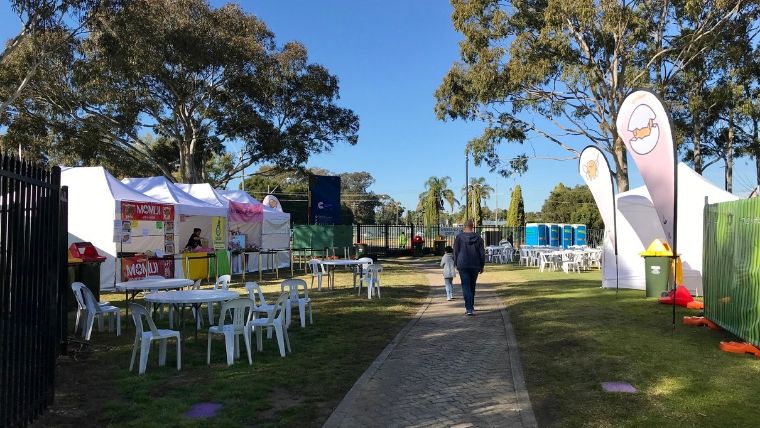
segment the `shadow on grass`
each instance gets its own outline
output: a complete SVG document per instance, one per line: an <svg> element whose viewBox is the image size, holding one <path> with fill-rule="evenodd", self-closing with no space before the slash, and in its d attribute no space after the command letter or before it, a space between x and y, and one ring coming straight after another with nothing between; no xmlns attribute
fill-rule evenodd
<svg viewBox="0 0 760 428"><path fill-rule="evenodd" d="M207 426L209 421L194 421L183 416L193 404L200 402L216 402L224 405L213 421L213 425L232 426L320 426L355 381L413 314L428 294L425 278L414 266L388 262L383 277L382 299L367 300L365 293L361 298L351 287L351 273L347 271L336 274L337 289L311 293L315 323L302 329L296 310L289 332L293 352L285 358L280 358L275 339L264 340L263 352L255 352L255 340L252 366L248 366L244 348L233 366L227 368L223 341L219 336L212 339L211 366L206 365L207 336L202 330L194 340L191 321L186 324L182 346L182 371L176 371L173 342L169 344L166 368L157 367L158 351L153 346L145 376L127 372L135 333L131 319L122 318L122 336L117 337L112 333L93 333L92 345L87 345L79 352L80 345L72 344L71 355L58 361L56 402L35 426L89 426L94 425L139 426L163 425L176 426ZM263 282L268 299L275 299L280 281ZM109 295L104 298L124 308L123 295ZM165 319L157 322L160 328L169 327Z"/></svg>
<svg viewBox="0 0 760 428"><path fill-rule="evenodd" d="M644 298L644 291L600 289L599 272L569 275L551 272L540 273L535 269L517 269L512 272L504 271L494 274L510 311L525 371L532 403L541 426L626 426L751 426L760 421L760 410L749 398L760 394L760 386L753 378L760 370L760 361L744 356L722 353L718 347L720 340L737 340L730 333L683 326L680 320L686 315L696 315L695 311L677 307L675 329L672 323L671 307L659 304L654 298ZM627 381L639 390L634 394L603 393L600 384L606 381Z"/></svg>

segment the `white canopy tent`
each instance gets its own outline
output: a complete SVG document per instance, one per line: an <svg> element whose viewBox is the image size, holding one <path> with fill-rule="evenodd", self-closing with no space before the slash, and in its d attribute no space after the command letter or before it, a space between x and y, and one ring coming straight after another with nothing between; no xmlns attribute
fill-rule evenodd
<svg viewBox="0 0 760 428"><path fill-rule="evenodd" d="M101 290L113 289L115 281L120 280L120 274L116 276L117 264L117 252L140 252L164 248L164 231L157 228L155 221L140 221L137 230L133 230L130 242L122 243L120 237L115 237L115 221L121 221L121 202L125 201L141 203L166 204L127 187L102 167L79 167L77 168L62 168L61 179L62 186L68 186L68 243L87 241L92 243L101 255L106 256L106 261L101 265L100 274Z"/></svg>
<svg viewBox="0 0 760 428"><path fill-rule="evenodd" d="M213 246L210 241L212 222L212 217L227 217L227 208L210 204L199 199L185 192L165 177L159 176L144 178L126 178L121 181L129 187L148 196L161 201L175 204L180 220L177 230L178 238L177 251L181 250L191 235L194 228L202 228L201 236L208 241L208 247ZM224 248L227 246L227 230L222 234L225 238Z"/></svg>
<svg viewBox="0 0 760 428"><path fill-rule="evenodd" d="M246 242L247 246L254 245L260 249L262 246L263 216L261 221L243 223L230 221L229 230L234 230L246 235ZM252 197L246 192L242 190L218 190L212 189L225 206L228 206L230 201L238 203L258 206L263 205L259 201Z"/></svg>
<svg viewBox="0 0 760 428"><path fill-rule="evenodd" d="M739 198L714 185L683 163L678 163L678 204L677 229L678 249L683 263L684 285L693 293L702 294L703 211L706 196L709 203L713 203L734 200ZM616 195L618 258L618 287L645 290L645 276L644 259L639 254L655 239L664 240L665 235L645 185ZM603 288L616 288L616 270L614 249L608 239L604 241L604 263Z"/></svg>

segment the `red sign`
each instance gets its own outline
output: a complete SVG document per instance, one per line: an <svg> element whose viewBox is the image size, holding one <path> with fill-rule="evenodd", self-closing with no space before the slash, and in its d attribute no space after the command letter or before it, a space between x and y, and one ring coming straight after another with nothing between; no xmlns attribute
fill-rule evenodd
<svg viewBox="0 0 760 428"><path fill-rule="evenodd" d="M145 202L121 201L121 219L126 220L166 221L174 221L174 205Z"/></svg>
<svg viewBox="0 0 760 428"><path fill-rule="evenodd" d="M126 281L138 279L142 279L149 275L157 275L166 278L174 278L174 259L152 259L148 260L145 256L130 257L122 258L122 281Z"/></svg>

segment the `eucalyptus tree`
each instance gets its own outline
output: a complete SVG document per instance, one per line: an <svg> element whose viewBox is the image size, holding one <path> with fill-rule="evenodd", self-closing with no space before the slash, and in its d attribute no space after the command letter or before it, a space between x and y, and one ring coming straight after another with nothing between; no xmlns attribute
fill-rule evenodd
<svg viewBox="0 0 760 428"><path fill-rule="evenodd" d="M423 213L423 224L428 226L433 225L440 225L440 219L439 214L444 208L444 201L448 203L452 212L455 205L459 203L455 196L454 192L447 186L451 179L449 176L441 177L437 177L433 176L428 179L425 184L425 191L419 195L419 201L417 211Z"/></svg>
<svg viewBox="0 0 760 428"><path fill-rule="evenodd" d="M486 122L483 134L467 143L476 163L485 161L492 170L506 176L525 171L531 154L523 153L503 160L496 149L502 143L546 142L567 152L569 158L576 158L584 145L593 144L612 155L619 190L623 191L629 188L627 155L623 141L618 137L616 127L617 112L624 98L635 87L650 87L663 96L684 67L714 47L714 36L729 22L757 12L757 2L744 0L704 2L660 0L641 1L637 0L551 0L539 2L526 0L452 0L454 28L465 36L460 43L461 61L453 65L436 92L436 114L439 119L459 119Z"/></svg>
<svg viewBox="0 0 760 428"><path fill-rule="evenodd" d="M57 144L64 144L70 150L114 152L170 177L176 165L178 178L186 183L209 180L207 165L216 156L225 156L229 142L242 146L242 158L235 157L223 173L214 177L216 184L223 185L246 167L258 162L272 162L284 168L296 168L305 164L310 155L330 150L337 143L355 144L358 139L358 118L352 111L336 105L339 94L338 79L323 66L309 62L306 48L297 41L278 46L270 29L256 17L231 4L214 9L204 0L132 0L116 13L97 13L86 24L86 37L75 40L68 54L47 60L50 71L42 81L29 83L29 94L13 104L15 119L8 124L8 133L46 143L42 146L54 154ZM157 147L144 139L146 133L166 142L176 161L170 164L157 154ZM28 127L16 126L16 120L36 121L40 126L35 135L28 135Z"/></svg>
<svg viewBox="0 0 760 428"><path fill-rule="evenodd" d="M469 195L469 200L470 204L469 211L469 217L474 221L475 225L480 225L483 219L483 207L485 200L489 198L494 191L493 187L487 184L484 177L470 178L470 183L462 189L464 193Z"/></svg>

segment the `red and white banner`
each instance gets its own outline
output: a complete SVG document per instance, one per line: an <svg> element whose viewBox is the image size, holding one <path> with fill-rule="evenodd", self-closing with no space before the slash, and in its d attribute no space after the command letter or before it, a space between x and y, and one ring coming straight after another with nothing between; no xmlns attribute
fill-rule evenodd
<svg viewBox="0 0 760 428"><path fill-rule="evenodd" d="M174 221L174 206L169 204L164 204L145 202L121 201L121 219L126 220L166 221Z"/></svg>
<svg viewBox="0 0 760 428"><path fill-rule="evenodd" d="M613 248L617 248L616 243L615 200L612 175L606 158L603 152L598 148L594 146L588 146L581 153L579 163L579 172L590 190L596 203L605 226L606 236L610 238Z"/></svg>
<svg viewBox="0 0 760 428"><path fill-rule="evenodd" d="M174 259L149 259L144 256L136 256L134 257L126 257L121 259L121 267L122 281L126 281L139 279L143 279L149 275L158 275L167 278L174 278Z"/></svg>
<svg viewBox="0 0 760 428"><path fill-rule="evenodd" d="M628 95L621 105L616 122L618 134L623 140L641 174L666 235L665 237L674 252L676 251L676 192L677 186L676 149L673 141L670 115L656 95L648 91L638 90Z"/></svg>
<svg viewBox="0 0 760 428"><path fill-rule="evenodd" d="M263 221L263 204L249 204L230 201L229 206L229 221L250 223Z"/></svg>

